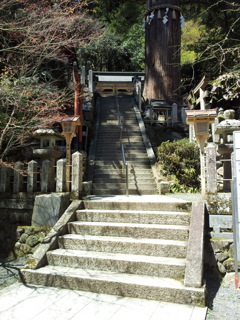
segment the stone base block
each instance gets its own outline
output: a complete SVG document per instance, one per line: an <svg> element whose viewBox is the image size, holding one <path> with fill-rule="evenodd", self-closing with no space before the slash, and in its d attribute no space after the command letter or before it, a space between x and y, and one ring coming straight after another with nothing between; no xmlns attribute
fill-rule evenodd
<svg viewBox="0 0 240 320"><path fill-rule="evenodd" d="M54 226L55 224L70 204L70 197L68 193L51 193L53 194L38 195L35 199L32 220L32 225L35 226Z"/></svg>

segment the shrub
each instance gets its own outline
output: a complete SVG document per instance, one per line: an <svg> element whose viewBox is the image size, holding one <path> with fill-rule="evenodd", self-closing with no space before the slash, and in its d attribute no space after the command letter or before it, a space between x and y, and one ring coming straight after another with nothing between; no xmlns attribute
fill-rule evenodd
<svg viewBox="0 0 240 320"><path fill-rule="evenodd" d="M181 140L171 142L167 141L163 142L158 148L158 159L162 172L160 173L170 178L168 179L174 179L175 182L172 184L171 189L174 192L197 192L200 187L200 181L199 177L200 173L200 162L199 151L198 146L194 143L190 143L186 138Z"/></svg>

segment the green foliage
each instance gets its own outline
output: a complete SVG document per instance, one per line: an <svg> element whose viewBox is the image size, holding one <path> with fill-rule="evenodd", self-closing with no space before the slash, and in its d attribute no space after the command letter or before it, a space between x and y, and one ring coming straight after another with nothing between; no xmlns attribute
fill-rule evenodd
<svg viewBox="0 0 240 320"><path fill-rule="evenodd" d="M106 29L104 33L100 38L91 40L88 46L83 49L79 52L81 62L94 70L113 71L120 71L125 70L125 65L129 63L128 51L122 45L122 39L110 30L110 29Z"/></svg>
<svg viewBox="0 0 240 320"><path fill-rule="evenodd" d="M204 32L204 29L202 25L196 20L190 20L185 22L185 27L183 30L181 41L181 64L194 63L197 58L197 54L193 49L193 45L197 42L200 37L202 32Z"/></svg>
<svg viewBox="0 0 240 320"><path fill-rule="evenodd" d="M129 53L130 64L129 67L130 70L139 71L144 70L144 64L145 54L144 49L145 39L145 35L143 31L142 24L134 24L129 30L124 41L123 42L123 46Z"/></svg>
<svg viewBox="0 0 240 320"><path fill-rule="evenodd" d="M174 192L195 192L199 189L200 185L199 176L200 172L199 149L195 143L191 143L186 139L176 141L172 142L167 141L162 143L158 148L158 160L161 167L162 172L161 173L166 176L170 179L174 178L176 180L172 185L171 190Z"/></svg>
<svg viewBox="0 0 240 320"><path fill-rule="evenodd" d="M100 37L96 39L92 39L89 44L89 45L79 51L79 56L81 63L86 65L90 68L94 70L111 71L125 71L140 70L143 68L144 50L143 51L144 36L142 31L138 25L134 25L129 31L124 40L117 34L109 28L106 28L104 34Z"/></svg>
<svg viewBox="0 0 240 320"><path fill-rule="evenodd" d="M234 70L231 72L225 73L214 80L211 94L214 99L228 101L228 100L232 101L235 99L239 99L240 97L240 69L236 69L238 70Z"/></svg>

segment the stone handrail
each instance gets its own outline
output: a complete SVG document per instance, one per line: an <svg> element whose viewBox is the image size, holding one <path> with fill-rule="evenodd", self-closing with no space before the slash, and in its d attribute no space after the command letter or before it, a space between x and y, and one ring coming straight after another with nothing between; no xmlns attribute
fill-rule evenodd
<svg viewBox="0 0 240 320"><path fill-rule="evenodd" d="M204 244L205 217L206 209L205 202L193 202L192 207L192 211L190 225L188 245L186 266L184 282L185 286L190 287L202 287L203 283L203 266Z"/></svg>

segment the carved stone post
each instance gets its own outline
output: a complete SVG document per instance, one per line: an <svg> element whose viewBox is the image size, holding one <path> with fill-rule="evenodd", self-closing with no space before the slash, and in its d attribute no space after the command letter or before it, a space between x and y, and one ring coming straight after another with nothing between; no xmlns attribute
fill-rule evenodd
<svg viewBox="0 0 240 320"><path fill-rule="evenodd" d="M91 70L89 70L89 77L88 82L89 92L93 92L93 71Z"/></svg>
<svg viewBox="0 0 240 320"><path fill-rule="evenodd" d="M56 180L56 192L65 192L66 190L66 159L61 159L57 161L57 165Z"/></svg>
<svg viewBox="0 0 240 320"><path fill-rule="evenodd" d="M28 163L27 180L27 192L33 192L37 190L37 162L33 160Z"/></svg>
<svg viewBox="0 0 240 320"><path fill-rule="evenodd" d="M206 171L207 189L207 193L216 193L217 191L217 177L216 158L217 156L216 147L214 144L210 144L205 148L206 158Z"/></svg>
<svg viewBox="0 0 240 320"><path fill-rule="evenodd" d="M76 199L79 199L80 194L82 190L83 171L82 160L83 157L81 153L79 152L75 152L72 156L72 186L71 190L73 191L75 200Z"/></svg>
<svg viewBox="0 0 240 320"><path fill-rule="evenodd" d="M46 192L55 191L54 188L56 175L55 175L51 161L47 160L45 160L44 162L43 160L42 166L41 185L41 192Z"/></svg>
<svg viewBox="0 0 240 320"><path fill-rule="evenodd" d="M23 191L23 172L24 166L22 162L17 162L14 166L14 179L13 192L19 192Z"/></svg>
<svg viewBox="0 0 240 320"><path fill-rule="evenodd" d="M10 173L11 169L5 166L1 166L0 169L0 192L6 192L10 191Z"/></svg>

